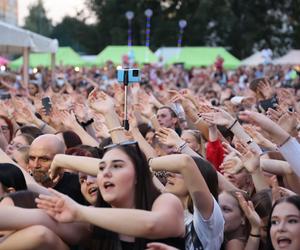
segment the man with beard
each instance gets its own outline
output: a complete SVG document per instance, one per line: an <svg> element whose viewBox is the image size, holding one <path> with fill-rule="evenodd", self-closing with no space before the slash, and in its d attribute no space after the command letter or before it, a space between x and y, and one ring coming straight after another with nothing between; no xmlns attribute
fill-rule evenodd
<svg viewBox="0 0 300 250"><path fill-rule="evenodd" d="M29 154L29 161L28 168L36 182L47 188L51 187L56 190L67 195L81 204L85 204L85 201L81 193L78 175L65 172L60 173L57 178L52 180L49 175L49 170L53 159L56 154L63 154L65 151L65 144L54 135L50 134L46 134L38 137L33 141L30 147Z"/></svg>

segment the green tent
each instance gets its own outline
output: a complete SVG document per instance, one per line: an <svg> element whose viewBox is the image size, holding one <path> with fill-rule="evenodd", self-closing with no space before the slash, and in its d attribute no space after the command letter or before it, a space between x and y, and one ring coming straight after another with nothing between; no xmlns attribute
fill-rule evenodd
<svg viewBox="0 0 300 250"><path fill-rule="evenodd" d="M176 55L166 62L167 66L168 65L175 63L184 63L184 64L186 68L190 68L194 66L196 67L213 65L218 55L222 57L224 60L224 67L228 69L232 69L237 68L240 64L241 62L222 47L182 47L179 52L178 55Z"/></svg>
<svg viewBox="0 0 300 250"><path fill-rule="evenodd" d="M152 63L157 61L157 57L155 55L148 47L144 46L130 46L132 47L126 46L107 46L103 51L98 54L94 62L94 64L98 65L102 65L109 60L116 64L121 64L122 62L122 58L124 55L128 55L129 57L133 57L134 61L139 64L148 63Z"/></svg>
<svg viewBox="0 0 300 250"><path fill-rule="evenodd" d="M83 60L81 58L72 48L68 47L60 47L57 52L56 55L56 65L65 65L78 66L82 66L86 64L87 63ZM51 54L47 53L33 53L35 54L30 54L29 62L29 66L31 67L44 66L50 67L51 65ZM19 57L19 58L13 61L9 64L11 68L16 69L21 67L23 63L23 57Z"/></svg>

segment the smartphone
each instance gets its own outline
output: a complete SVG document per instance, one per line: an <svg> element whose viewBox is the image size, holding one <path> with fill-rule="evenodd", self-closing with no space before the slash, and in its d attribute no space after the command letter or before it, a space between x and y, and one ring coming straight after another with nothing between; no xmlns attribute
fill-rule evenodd
<svg viewBox="0 0 300 250"><path fill-rule="evenodd" d="M43 98L42 99L42 104L46 112L46 115L49 115L51 111L52 106L50 97L45 97Z"/></svg>
<svg viewBox="0 0 300 250"><path fill-rule="evenodd" d="M0 97L1 100L4 100L11 99L11 94L9 93L4 93L6 94L2 94Z"/></svg>
<svg viewBox="0 0 300 250"><path fill-rule="evenodd" d="M276 108L278 104L277 98L276 96L272 96L274 97L264 100L263 100L258 103L258 107L261 112L266 112L269 108L276 109Z"/></svg>

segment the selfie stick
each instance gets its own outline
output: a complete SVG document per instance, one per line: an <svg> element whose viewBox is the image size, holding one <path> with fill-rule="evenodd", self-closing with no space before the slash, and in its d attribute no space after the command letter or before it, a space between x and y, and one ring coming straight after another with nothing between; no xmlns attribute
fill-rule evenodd
<svg viewBox="0 0 300 250"><path fill-rule="evenodd" d="M125 89L124 102L124 115L123 126L125 130L129 130L128 112L127 107L127 99L128 91L127 93L128 83L128 69L125 69L124 72L124 77L123 81Z"/></svg>

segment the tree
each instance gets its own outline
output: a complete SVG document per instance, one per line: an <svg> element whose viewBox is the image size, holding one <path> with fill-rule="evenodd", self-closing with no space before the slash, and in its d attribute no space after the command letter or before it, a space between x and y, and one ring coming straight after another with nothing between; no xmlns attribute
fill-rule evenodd
<svg viewBox="0 0 300 250"><path fill-rule="evenodd" d="M51 37L58 39L60 46L71 46L74 50L94 54L99 53L98 46L98 40L99 40L95 25L87 25L84 20L80 20L76 18L65 16L63 20L54 27L52 32Z"/></svg>
<svg viewBox="0 0 300 250"><path fill-rule="evenodd" d="M51 34L52 28L52 23L50 19L46 16L46 11L41 0L38 0L37 4L35 5L31 5L29 8L29 14L25 19L25 23L24 28L40 34L45 36L49 36Z"/></svg>

